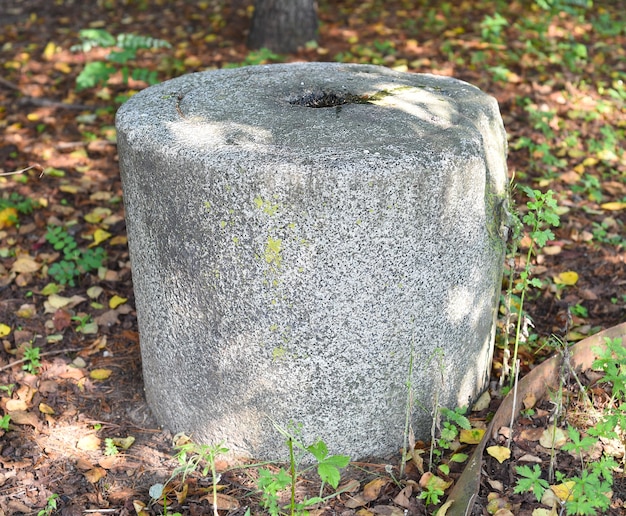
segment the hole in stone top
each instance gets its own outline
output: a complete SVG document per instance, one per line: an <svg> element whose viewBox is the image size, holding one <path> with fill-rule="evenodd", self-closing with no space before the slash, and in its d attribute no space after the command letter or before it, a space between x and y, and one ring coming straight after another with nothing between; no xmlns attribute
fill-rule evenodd
<svg viewBox="0 0 626 516"><path fill-rule="evenodd" d="M351 94L319 91L308 92L298 97L289 100L290 105L297 105L306 107L317 108L334 107L346 104L365 104L369 103L370 97L366 95L360 96Z"/></svg>

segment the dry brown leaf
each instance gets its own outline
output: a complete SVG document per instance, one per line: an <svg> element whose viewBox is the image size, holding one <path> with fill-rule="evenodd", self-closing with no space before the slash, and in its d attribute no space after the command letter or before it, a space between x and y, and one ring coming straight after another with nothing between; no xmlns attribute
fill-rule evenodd
<svg viewBox="0 0 626 516"><path fill-rule="evenodd" d="M6 402L5 407L8 412L21 411L25 411L29 408L27 403L23 400L19 399L10 399Z"/></svg>
<svg viewBox="0 0 626 516"><path fill-rule="evenodd" d="M359 490L360 486L360 482L355 479L350 480L344 484L340 485L337 490L339 492L346 492L353 493Z"/></svg>
<svg viewBox="0 0 626 516"><path fill-rule="evenodd" d="M239 501L235 498L231 496L220 493L217 493L217 498L216 498L218 510L234 510L239 509L240 505ZM200 500L205 500L209 502L213 507L213 493L210 493L200 498Z"/></svg>
<svg viewBox="0 0 626 516"><path fill-rule="evenodd" d="M11 268L12 272L19 273L33 273L37 271L41 268L41 264L36 261L33 257L27 256L21 256L16 259Z"/></svg>
<svg viewBox="0 0 626 516"><path fill-rule="evenodd" d="M98 465L106 470L110 470L118 461L118 456L114 455L111 455L103 457L102 458L98 460Z"/></svg>
<svg viewBox="0 0 626 516"><path fill-rule="evenodd" d="M410 500L412 493L412 485L408 485L403 488L393 500L395 504L408 509L410 508Z"/></svg>
<svg viewBox="0 0 626 516"><path fill-rule="evenodd" d="M366 505L368 502L361 493L354 496L349 496L346 501L344 505L348 508L353 509Z"/></svg>
<svg viewBox="0 0 626 516"><path fill-rule="evenodd" d="M22 425L28 425L32 426L36 428L39 426L39 419L33 412L19 411L8 412L11 418L11 423Z"/></svg>
<svg viewBox="0 0 626 516"><path fill-rule="evenodd" d="M84 474L85 478L92 484L97 482L106 476L106 470L102 468L97 467L87 471Z"/></svg>
<svg viewBox="0 0 626 516"><path fill-rule="evenodd" d="M377 499L380 495L382 488L386 486L390 481L390 479L386 477L380 477L371 481L364 486L363 494L363 498L368 501L372 501Z"/></svg>

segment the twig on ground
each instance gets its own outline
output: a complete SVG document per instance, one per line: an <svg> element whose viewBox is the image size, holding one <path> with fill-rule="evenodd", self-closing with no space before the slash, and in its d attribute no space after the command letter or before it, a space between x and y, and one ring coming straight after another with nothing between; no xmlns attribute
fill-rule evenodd
<svg viewBox="0 0 626 516"><path fill-rule="evenodd" d="M4 172L0 173L0 176L7 176L20 174L32 169L35 169L40 172L40 179L44 174L44 169L41 165L37 164L35 164L20 170L8 172Z"/></svg>

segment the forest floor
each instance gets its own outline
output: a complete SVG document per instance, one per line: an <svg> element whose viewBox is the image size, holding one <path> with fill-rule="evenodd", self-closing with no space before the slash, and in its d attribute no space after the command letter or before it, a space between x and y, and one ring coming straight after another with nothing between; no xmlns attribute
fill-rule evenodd
<svg viewBox="0 0 626 516"><path fill-rule="evenodd" d="M519 252L506 262L514 284L519 284L529 246L535 245L531 275L542 282L528 290L524 306L524 333L519 352L522 376L558 350L626 320L626 13L614 2L598 2L590 9L575 1L454 2L353 0L320 1L320 40L295 54L280 56L266 50L251 51L244 46L252 10L250 1L102 1L80 3L71 0L0 2L0 214L0 515L37 514L199 515L212 513L211 476L194 471L183 481L178 474L166 487L167 509L150 488L167 482L179 466L171 435L158 428L143 398L140 354L113 119L121 101L151 81L226 66L288 61L341 61L379 64L400 70L453 76L476 85L498 99L509 138L509 172L517 187L512 194L521 215L529 212L523 187L554 192L560 223L546 243L536 241L528 225L523 226ZM559 453L554 467L567 478L584 477L586 468L614 446L611 486L600 477L594 505L580 507L580 498L534 496L550 489L524 490L516 466L540 464L542 480L560 486L547 472L551 447L539 439L555 419L566 430L565 441L577 441L567 427L576 419L555 413L553 400L525 400L525 414L511 431L516 453L501 465L488 454L473 514L560 514L625 514L624 432L583 454ZM465 464L452 461L448 448L469 453L469 444L455 435L438 434L437 443L449 468L434 468L442 485L428 483L428 443L416 442L403 476L399 478L400 455L371 463L353 463L342 472L342 493L310 508L311 514L432 514L445 500L449 482L456 481ZM217 467L221 472L219 514L263 513L258 467L237 468L218 458ZM126 33L162 38L173 46L132 52L126 65L134 75L126 80L119 64L107 59L111 49L97 47L73 51L82 29L103 29L115 36ZM598 376L588 372L582 383L593 396L596 411L618 402L618 382L598 383ZM493 365L493 387L497 386L511 348L511 332L500 332ZM483 429L502 398L495 388L485 408L467 415L473 429ZM297 497L311 497L320 487L310 474L299 477ZM111 68L93 68L79 76L87 64L99 60ZM280 465L268 465L270 473L278 473ZM505 330L505 308L499 325ZM32 165L32 170L9 175Z"/></svg>

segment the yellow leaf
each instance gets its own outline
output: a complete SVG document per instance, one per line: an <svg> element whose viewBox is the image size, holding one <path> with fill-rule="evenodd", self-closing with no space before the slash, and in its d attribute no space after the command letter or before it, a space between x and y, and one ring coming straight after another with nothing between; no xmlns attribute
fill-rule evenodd
<svg viewBox="0 0 626 516"><path fill-rule="evenodd" d="M110 245L127 245L128 241L126 236L122 236L118 235L118 236L113 237L110 242Z"/></svg>
<svg viewBox="0 0 626 516"><path fill-rule="evenodd" d="M45 48L42 56L46 61L50 61L56 52L57 50L55 43L49 41Z"/></svg>
<svg viewBox="0 0 626 516"><path fill-rule="evenodd" d="M69 74L72 70L68 63L64 62L55 62L53 66L54 69L61 72L65 74Z"/></svg>
<svg viewBox="0 0 626 516"><path fill-rule="evenodd" d="M491 446L486 449L488 454L496 459L499 463L503 463L506 460L510 458L511 452L509 448L501 446Z"/></svg>
<svg viewBox="0 0 626 516"><path fill-rule="evenodd" d="M76 445L78 449L85 451L95 451L100 449L101 441L96 435L92 434L90 435L84 436L79 439Z"/></svg>
<svg viewBox="0 0 626 516"><path fill-rule="evenodd" d="M93 247L98 245L112 236L112 234L102 229L98 229L94 232L93 236L94 240L89 246L89 247Z"/></svg>
<svg viewBox="0 0 626 516"><path fill-rule="evenodd" d="M16 259L11 268L12 271L18 273L30 273L38 271L42 266L33 258L29 256L21 256Z"/></svg>
<svg viewBox="0 0 626 516"><path fill-rule="evenodd" d="M566 271L557 275L554 279L555 283L570 286L574 286L577 282L579 277L577 273L573 271Z"/></svg>
<svg viewBox="0 0 626 516"><path fill-rule="evenodd" d="M482 429L473 428L469 430L462 429L460 432L459 439L460 443L473 444L478 444L481 440L486 430Z"/></svg>
<svg viewBox="0 0 626 516"><path fill-rule="evenodd" d="M66 193L75 194L79 192L79 188L78 187L74 185L70 185L66 184L67 185L61 185L59 186L59 190Z"/></svg>
<svg viewBox="0 0 626 516"><path fill-rule="evenodd" d="M42 402L41 401L38 408L41 413L51 415L55 413L54 409L48 405Z"/></svg>
<svg viewBox="0 0 626 516"><path fill-rule="evenodd" d="M5 337L10 334L11 330L11 328L7 325L3 323L0 323L0 338Z"/></svg>
<svg viewBox="0 0 626 516"><path fill-rule="evenodd" d="M575 481L566 481L565 483L550 486L551 489L558 498L562 501L570 501L573 499L573 495L572 491L575 484Z"/></svg>
<svg viewBox="0 0 626 516"><path fill-rule="evenodd" d="M113 443L118 447L123 449L126 450L135 442L135 437L131 436L129 436L125 438L116 437L112 438Z"/></svg>
<svg viewBox="0 0 626 516"><path fill-rule="evenodd" d="M104 380L108 379L111 375L112 374L112 370L106 369L95 369L90 372L90 378L94 380Z"/></svg>
<svg viewBox="0 0 626 516"><path fill-rule="evenodd" d="M106 217L110 216L112 212L110 208L100 207L96 207L89 213L84 216L84 219L88 222L93 224L97 224L103 221Z"/></svg>
<svg viewBox="0 0 626 516"><path fill-rule="evenodd" d="M612 211L618 211L626 208L626 202L609 202L601 205L600 207L605 210Z"/></svg>
<svg viewBox="0 0 626 516"><path fill-rule="evenodd" d="M119 296L115 295L109 300L109 308L114 309L123 304L127 302L127 298L123 298Z"/></svg>
<svg viewBox="0 0 626 516"><path fill-rule="evenodd" d="M13 226L17 222L18 218L18 213L16 209L12 207L8 207L0 210L0 229Z"/></svg>

